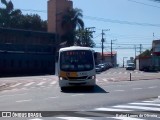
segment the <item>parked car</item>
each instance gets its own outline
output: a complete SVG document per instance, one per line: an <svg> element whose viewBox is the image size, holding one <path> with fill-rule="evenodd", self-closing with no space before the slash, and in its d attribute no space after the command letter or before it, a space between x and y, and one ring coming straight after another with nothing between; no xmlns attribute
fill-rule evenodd
<svg viewBox="0 0 160 120"><path fill-rule="evenodd" d="M101 66L97 65L96 66L96 72L102 72L102 70Z"/></svg>
<svg viewBox="0 0 160 120"><path fill-rule="evenodd" d="M135 64L133 63L129 63L126 68L126 70L135 70Z"/></svg>
<svg viewBox="0 0 160 120"><path fill-rule="evenodd" d="M100 64L97 66L100 66L102 70L103 71L107 70L106 69L104 64Z"/></svg>

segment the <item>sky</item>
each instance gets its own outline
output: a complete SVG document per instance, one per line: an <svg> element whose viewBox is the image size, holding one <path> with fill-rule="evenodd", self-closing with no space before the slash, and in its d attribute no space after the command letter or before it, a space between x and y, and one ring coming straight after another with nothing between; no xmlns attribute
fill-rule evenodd
<svg viewBox="0 0 160 120"><path fill-rule="evenodd" d="M102 29L105 30L109 29L109 31L105 31L105 36L104 34L105 41L104 45L105 47L104 52L111 51L111 47L110 44L112 39L113 41L113 51L117 51L117 62L122 65L123 59L123 57L127 57L125 60L129 59L131 57L135 57L135 52L137 56L140 52L140 44L142 44L142 51L145 51L147 49L151 49L153 39L160 39L160 2L155 2L151 0L72 0L73 2L74 8L78 8L82 9L83 13L83 20L85 24L85 27L95 27L94 31L95 31L93 40L96 44L95 52L96 51L101 51L101 41L102 37L101 32L102 34ZM24 14L29 13L29 14L33 14L35 13L40 15L42 19L47 20L47 0L10 0L13 2L15 9L21 9Z"/></svg>

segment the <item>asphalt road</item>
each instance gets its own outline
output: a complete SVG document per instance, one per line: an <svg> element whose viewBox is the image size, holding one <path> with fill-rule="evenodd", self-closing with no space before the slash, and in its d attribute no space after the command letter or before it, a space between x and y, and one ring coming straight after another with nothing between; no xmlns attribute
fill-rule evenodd
<svg viewBox="0 0 160 120"><path fill-rule="evenodd" d="M75 120L84 119L84 120L91 119L96 119L98 115L98 119L104 119L104 117L108 117L108 119L131 119L131 117L121 117L115 118L117 113L106 113L107 110L108 112L115 111L128 111L126 112L132 111L144 114L143 110L144 111L150 111L146 113L159 115L152 118L144 117L146 118L132 118L133 120L144 119L160 119L160 101L157 96L160 96L160 79L141 80L127 81L127 80L119 82L110 82L108 81L103 84L100 80L107 79L106 75L110 73L104 73L98 74L97 79L101 78L97 83L97 85L94 90L90 90L86 88L82 87L75 88L69 89L64 92L61 91L56 81L55 83L56 78L52 79L52 76L46 77L42 76L9 78L13 81L13 78L16 82L7 88L8 89L0 91L0 111L59 111L61 112L53 113L50 115L52 116L56 114L56 117L52 118L40 118L36 120L41 120L58 119L56 120L68 119L64 116L70 117L68 116L76 116ZM27 120L35 120L37 119L31 118L24 118ZM122 77L122 73L126 73L121 71L121 74L116 74ZM18 85L17 81L24 81ZM68 113L65 111L76 111L74 112ZM51 84L46 84L46 81ZM35 86L36 80L38 82Z"/></svg>

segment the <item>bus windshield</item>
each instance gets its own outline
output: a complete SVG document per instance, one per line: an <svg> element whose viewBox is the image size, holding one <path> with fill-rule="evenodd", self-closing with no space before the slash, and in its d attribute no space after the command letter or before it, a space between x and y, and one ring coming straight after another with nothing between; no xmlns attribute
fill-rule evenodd
<svg viewBox="0 0 160 120"><path fill-rule="evenodd" d="M64 71L88 71L93 69L94 67L93 56L92 51L82 50L72 50L68 51L65 51L61 52L60 57L60 69Z"/></svg>

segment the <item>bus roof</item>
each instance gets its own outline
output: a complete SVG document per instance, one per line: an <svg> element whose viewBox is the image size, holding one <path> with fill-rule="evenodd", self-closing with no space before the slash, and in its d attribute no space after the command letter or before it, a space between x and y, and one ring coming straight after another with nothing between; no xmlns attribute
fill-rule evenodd
<svg viewBox="0 0 160 120"><path fill-rule="evenodd" d="M61 48L59 51L59 52L73 50L88 50L93 51L93 49L89 47L85 47L77 46L72 46L70 47Z"/></svg>

